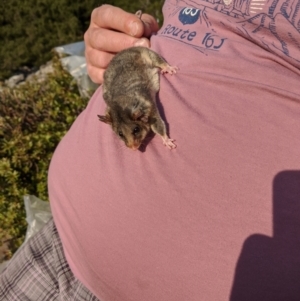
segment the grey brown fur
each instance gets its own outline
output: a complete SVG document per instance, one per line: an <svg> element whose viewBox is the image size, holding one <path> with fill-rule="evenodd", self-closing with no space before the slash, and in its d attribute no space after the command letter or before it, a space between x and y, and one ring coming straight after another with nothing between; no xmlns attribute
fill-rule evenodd
<svg viewBox="0 0 300 301"><path fill-rule="evenodd" d="M157 108L155 98L160 86L158 70L162 73L168 73L172 74L176 73L177 67L172 67L160 56L156 52L144 47L132 47L119 53L113 58L104 74L103 89L103 97L107 105L105 116L98 116L101 121L110 124L114 132L125 142L126 146L134 150L138 149L144 139L151 129L155 133L161 136L165 145L171 149L176 147L172 140L167 136L165 124L161 117Z"/></svg>

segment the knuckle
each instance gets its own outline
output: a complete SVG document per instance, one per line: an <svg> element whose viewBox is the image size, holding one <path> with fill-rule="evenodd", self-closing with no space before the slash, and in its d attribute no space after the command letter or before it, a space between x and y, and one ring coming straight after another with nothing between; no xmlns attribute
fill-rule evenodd
<svg viewBox="0 0 300 301"><path fill-rule="evenodd" d="M85 56L87 64L90 64L90 61L91 51L89 47L86 47L85 50Z"/></svg>
<svg viewBox="0 0 300 301"><path fill-rule="evenodd" d="M103 70L101 69L91 68L88 72L89 75L91 79L94 83L101 84L103 81Z"/></svg>
<svg viewBox="0 0 300 301"><path fill-rule="evenodd" d="M105 5L100 6L98 11L97 13L102 16L100 17L106 20L110 20L111 16L112 18L113 12L113 6L107 4L103 4Z"/></svg>
<svg viewBox="0 0 300 301"><path fill-rule="evenodd" d="M105 45L105 37L102 30L97 28L90 28L84 35L84 39L86 43L86 49L90 51L90 48L94 48L99 50L103 50L103 45Z"/></svg>
<svg viewBox="0 0 300 301"><path fill-rule="evenodd" d="M95 69L90 66L87 66L87 71L89 76L93 82L96 82L96 74L94 70Z"/></svg>
<svg viewBox="0 0 300 301"><path fill-rule="evenodd" d="M84 36L83 37L86 45L86 47L89 41L89 28L84 34Z"/></svg>
<svg viewBox="0 0 300 301"><path fill-rule="evenodd" d="M91 15L91 21L95 20L96 19L100 8L99 7L94 9L93 8Z"/></svg>

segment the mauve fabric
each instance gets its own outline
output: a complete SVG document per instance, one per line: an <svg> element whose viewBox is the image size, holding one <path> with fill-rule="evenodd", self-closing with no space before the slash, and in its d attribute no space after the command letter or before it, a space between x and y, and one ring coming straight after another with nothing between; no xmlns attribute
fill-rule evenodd
<svg viewBox="0 0 300 301"><path fill-rule="evenodd" d="M162 55L170 64L180 67L176 75L161 75L158 105L171 137L176 140L177 148L171 151L164 147L161 138L157 135L148 141L143 151L133 151L125 147L108 125L99 122L97 115L106 112L100 87L96 92L55 151L49 170L49 194L55 223L61 238L67 260L76 277L102 301L132 301L151 300L156 301L243 300L300 300L300 98L300 71L299 28L295 25L300 12L293 5L288 7L294 15L290 17L282 10L289 5L284 1L261 1L261 11L251 2L228 4L173 0L164 4L164 23L158 34L151 38L152 48Z"/></svg>

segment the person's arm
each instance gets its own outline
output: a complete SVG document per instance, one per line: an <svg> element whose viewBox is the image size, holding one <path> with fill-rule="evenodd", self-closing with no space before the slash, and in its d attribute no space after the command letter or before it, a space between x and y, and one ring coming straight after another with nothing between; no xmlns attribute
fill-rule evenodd
<svg viewBox="0 0 300 301"><path fill-rule="evenodd" d="M134 14L126 12L120 8L109 5L103 5L93 10L90 25L84 36L84 39L86 47L85 53L88 73L91 79L96 83L102 83L103 79L103 74L107 66L114 55L124 49L133 46L142 46L149 47L150 43L148 39L153 33L157 32L159 28L158 24L153 16L146 14L142 14L141 20Z"/></svg>

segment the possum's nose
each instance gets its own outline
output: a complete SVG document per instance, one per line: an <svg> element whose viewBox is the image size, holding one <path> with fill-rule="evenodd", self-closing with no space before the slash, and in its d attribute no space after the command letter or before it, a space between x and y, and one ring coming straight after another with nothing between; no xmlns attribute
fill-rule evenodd
<svg viewBox="0 0 300 301"><path fill-rule="evenodd" d="M140 145L140 142L136 141L134 141L129 145L128 146L129 148L133 150L135 150L139 149Z"/></svg>
<svg viewBox="0 0 300 301"><path fill-rule="evenodd" d="M136 144L138 145L134 145L130 146L131 149L135 151L136 150L140 147L140 144Z"/></svg>

